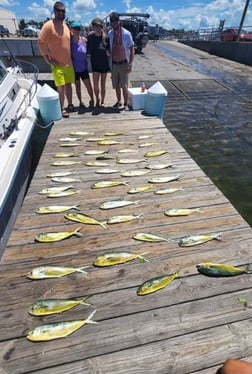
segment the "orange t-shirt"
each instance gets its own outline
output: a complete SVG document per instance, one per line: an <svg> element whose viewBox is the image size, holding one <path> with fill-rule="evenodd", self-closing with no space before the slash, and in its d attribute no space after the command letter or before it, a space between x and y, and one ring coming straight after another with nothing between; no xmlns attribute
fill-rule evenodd
<svg viewBox="0 0 252 374"><path fill-rule="evenodd" d="M70 31L67 25L64 23L55 22L54 20L48 20L43 26L39 34L38 41L39 48L42 56L48 55L51 58L58 61L58 65L63 66L72 66L71 54L70 43Z"/></svg>

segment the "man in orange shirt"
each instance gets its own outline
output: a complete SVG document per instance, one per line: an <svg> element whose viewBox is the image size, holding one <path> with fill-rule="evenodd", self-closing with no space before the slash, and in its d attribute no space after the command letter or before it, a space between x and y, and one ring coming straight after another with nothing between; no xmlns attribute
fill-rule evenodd
<svg viewBox="0 0 252 374"><path fill-rule="evenodd" d="M65 7L63 3L57 0L54 5L54 19L47 21L43 26L39 34L38 43L41 54L46 62L51 66L53 77L59 95L63 118L69 116L68 112L75 111L72 102L72 88L71 84L75 82L75 77L73 65L71 58L70 39L70 31L68 27L64 22L65 16ZM68 110L64 110L64 104L65 94L68 102Z"/></svg>

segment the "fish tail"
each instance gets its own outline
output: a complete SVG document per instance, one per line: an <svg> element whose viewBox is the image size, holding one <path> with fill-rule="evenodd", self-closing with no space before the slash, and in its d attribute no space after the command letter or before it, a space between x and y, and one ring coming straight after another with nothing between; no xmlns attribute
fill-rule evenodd
<svg viewBox="0 0 252 374"><path fill-rule="evenodd" d="M76 236L83 237L83 234L78 231L82 228L80 227L78 228L75 230L74 229L74 233Z"/></svg>
<svg viewBox="0 0 252 374"><path fill-rule="evenodd" d="M84 266L78 269L77 270L77 271L86 275L87 277L87 272L83 269L89 268L89 266Z"/></svg>
<svg viewBox="0 0 252 374"><path fill-rule="evenodd" d="M83 305L87 305L88 306L93 305L91 303L87 303L86 300L88 300L90 297L90 295L89 295L85 297L80 300L80 304Z"/></svg>
<svg viewBox="0 0 252 374"><path fill-rule="evenodd" d="M141 213L136 217L140 218L144 216L144 213Z"/></svg>
<svg viewBox="0 0 252 374"><path fill-rule="evenodd" d="M252 273L252 263L249 263L245 268L247 273L250 273L248 274Z"/></svg>
<svg viewBox="0 0 252 374"><path fill-rule="evenodd" d="M126 181L122 183L126 186L129 186L130 182L129 180Z"/></svg>
<svg viewBox="0 0 252 374"><path fill-rule="evenodd" d="M215 240L222 241L221 237L222 233L222 232L215 234L214 237Z"/></svg>
<svg viewBox="0 0 252 374"><path fill-rule="evenodd" d="M79 206L77 205L76 205L72 207L72 209L79 210L80 210Z"/></svg>
<svg viewBox="0 0 252 374"><path fill-rule="evenodd" d="M100 224L105 230L107 228L106 223L107 223L105 220L104 222L100 222Z"/></svg>
<svg viewBox="0 0 252 374"><path fill-rule="evenodd" d="M150 252L144 252L142 253L138 255L137 254L137 258L146 262L151 262L145 258L144 255L148 254Z"/></svg>
<svg viewBox="0 0 252 374"><path fill-rule="evenodd" d="M96 310L94 310L88 317L85 321L85 323L90 323L95 324L99 322L97 322L92 320L92 318L96 312Z"/></svg>

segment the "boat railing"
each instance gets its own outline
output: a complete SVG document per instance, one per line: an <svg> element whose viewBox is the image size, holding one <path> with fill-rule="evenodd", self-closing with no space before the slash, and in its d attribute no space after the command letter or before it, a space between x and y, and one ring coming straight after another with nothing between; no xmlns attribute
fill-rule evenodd
<svg viewBox="0 0 252 374"><path fill-rule="evenodd" d="M1 135L1 143L5 141L15 129L17 130L20 119L27 116L27 110L31 105L32 101L35 96L37 92L38 86L38 77L39 71L37 67L33 64L29 62L17 59L13 59L13 63L9 67L5 68L8 72L17 77L17 83L22 91L23 92L21 100L20 99L14 113L12 106L6 107L5 118L9 118L8 119L7 123L2 126L3 133ZM28 72L33 72L27 77L24 71L27 71L25 66L27 63L29 66Z"/></svg>
<svg viewBox="0 0 252 374"><path fill-rule="evenodd" d="M29 99L28 102L30 104L33 98L37 92L37 84L38 80L39 70L37 66L29 62L22 60L18 59L14 60L16 61L17 65L12 68L14 74L16 71L16 74L22 76L26 79L28 79L32 80L32 83L24 96L24 102L28 96ZM30 71L29 77L26 75L25 71ZM28 65L29 69L25 68L25 65Z"/></svg>

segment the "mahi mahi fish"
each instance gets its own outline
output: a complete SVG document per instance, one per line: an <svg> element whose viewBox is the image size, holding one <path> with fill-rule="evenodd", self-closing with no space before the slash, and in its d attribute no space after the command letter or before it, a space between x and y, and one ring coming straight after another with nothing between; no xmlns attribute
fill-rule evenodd
<svg viewBox="0 0 252 374"><path fill-rule="evenodd" d="M128 186L129 181L123 181L109 180L107 181L102 181L96 182L93 184L91 186L92 189L96 189L103 188L113 187L123 185Z"/></svg>
<svg viewBox="0 0 252 374"><path fill-rule="evenodd" d="M48 179L49 178L60 177L64 177L69 176L73 174L75 174L75 172L71 171L61 171L57 172L52 172L47 174Z"/></svg>
<svg viewBox="0 0 252 374"><path fill-rule="evenodd" d="M50 179L52 180L50 181L57 183L68 183L81 182L81 180L76 178L70 177L54 177Z"/></svg>
<svg viewBox="0 0 252 374"><path fill-rule="evenodd" d="M53 162L52 161L51 166L68 166L72 165L79 164L82 162L80 161L76 161L64 160L60 160L58 161Z"/></svg>
<svg viewBox="0 0 252 374"><path fill-rule="evenodd" d="M69 310L79 305L84 305L89 306L90 304L85 301L89 298L87 297L80 299L46 299L38 300L31 304L28 310L28 313L34 316L42 316L61 313L65 311Z"/></svg>
<svg viewBox="0 0 252 374"><path fill-rule="evenodd" d="M41 233L37 235L36 234L35 240L39 242L49 243L52 242L60 241L68 238L74 235L81 237L83 236L83 234L78 232L82 228L77 228L77 229L73 231L55 232L51 232Z"/></svg>
<svg viewBox="0 0 252 374"><path fill-rule="evenodd" d="M221 241L221 233L216 233L212 234L208 234L190 235L186 236L180 239L178 243L180 247L186 247L198 245L202 244L215 239L216 240Z"/></svg>
<svg viewBox="0 0 252 374"><path fill-rule="evenodd" d="M65 214L64 217L72 221L79 222L84 224L99 225L103 227L104 228L106 228L105 224L87 215L82 214L84 213L79 213L69 212Z"/></svg>
<svg viewBox="0 0 252 374"><path fill-rule="evenodd" d="M33 268L31 271L26 274L26 277L33 280L38 280L50 278L57 278L72 274L76 272L83 273L81 274L87 275L87 273L84 269L88 268L88 266L85 266L77 268L72 267L56 266L44 265L46 266L41 266Z"/></svg>
<svg viewBox="0 0 252 374"><path fill-rule="evenodd" d="M98 323L92 320L92 318L96 311L95 309L88 317L87 319L81 320L70 321L62 322L51 323L39 326L28 332L27 336L26 336L28 340L33 341L48 341L56 339L63 338L71 334L83 326L88 323Z"/></svg>
<svg viewBox="0 0 252 374"><path fill-rule="evenodd" d="M180 174L177 174L179 175L164 177L154 177L149 180L150 183L167 183L178 180L180 178Z"/></svg>
<svg viewBox="0 0 252 374"><path fill-rule="evenodd" d="M163 155L169 152L165 150L160 150L158 151L151 151L144 154L144 157L155 157Z"/></svg>
<svg viewBox="0 0 252 374"><path fill-rule="evenodd" d="M129 252L113 252L111 253L107 253L97 256L93 263L93 265L100 267L111 266L124 263L138 258L138 259L144 261L142 262L148 261L143 257L147 252L141 254L137 254Z"/></svg>
<svg viewBox="0 0 252 374"><path fill-rule="evenodd" d="M46 214L57 213L61 213L69 210L76 209L74 210L79 210L78 205L70 206L59 205L53 206L55 205L50 205L48 206L43 206L36 209L35 212L39 214Z"/></svg>
<svg viewBox="0 0 252 374"><path fill-rule="evenodd" d="M137 240L151 242L160 242L165 241L169 242L170 240L154 234L145 233L141 232L140 232L133 234L133 236L132 237Z"/></svg>
<svg viewBox="0 0 252 374"><path fill-rule="evenodd" d="M147 174L151 172L151 170L145 169L137 169L135 170L127 170L121 173L121 176L126 177L130 177L141 176Z"/></svg>
<svg viewBox="0 0 252 374"><path fill-rule="evenodd" d="M142 217L143 217L143 213L141 213L137 215L119 215L113 216L109 218L108 217L107 224L114 224L118 223L129 222L133 220L138 219Z"/></svg>
<svg viewBox="0 0 252 374"><path fill-rule="evenodd" d="M67 186L62 186L52 187L46 188L40 191L39 194L46 194L62 192L67 190L70 189L75 188L71 185L65 185Z"/></svg>
<svg viewBox="0 0 252 374"><path fill-rule="evenodd" d="M132 188L126 192L129 194L133 194L146 192L150 190L153 186L152 184L148 184L148 185L139 186L134 188Z"/></svg>
<svg viewBox="0 0 252 374"><path fill-rule="evenodd" d="M170 275L166 275L153 278L146 281L141 285L139 287L137 290L137 295L143 296L157 291L166 287L176 278L180 277L179 276L178 272L176 272Z"/></svg>
<svg viewBox="0 0 252 374"><path fill-rule="evenodd" d="M249 265L243 268L237 267L230 265L226 264L206 263L203 263L196 265L198 272L207 276L216 277L226 277L239 275L243 274L250 273L250 267Z"/></svg>
<svg viewBox="0 0 252 374"><path fill-rule="evenodd" d="M108 201L101 204L100 204L99 208L102 209L111 209L123 207L130 205L137 204L140 202L138 201L120 200L115 200L113 201Z"/></svg>
<svg viewBox="0 0 252 374"><path fill-rule="evenodd" d="M73 153L56 153L54 156L54 158L64 158L73 157L76 155Z"/></svg>
<svg viewBox="0 0 252 374"><path fill-rule="evenodd" d="M200 208L190 208L186 209L184 208L182 209L170 209L165 211L164 214L168 216L187 216L197 212L201 212Z"/></svg>

